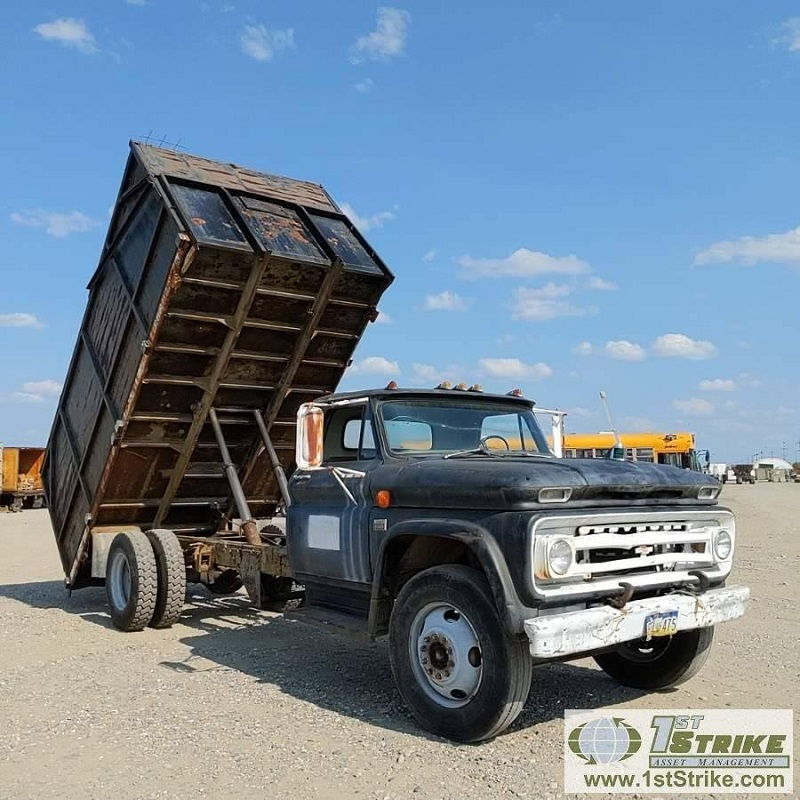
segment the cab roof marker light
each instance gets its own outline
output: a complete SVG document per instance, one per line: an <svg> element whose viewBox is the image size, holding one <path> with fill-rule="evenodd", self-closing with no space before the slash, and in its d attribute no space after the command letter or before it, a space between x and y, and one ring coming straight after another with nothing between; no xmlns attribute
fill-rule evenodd
<svg viewBox="0 0 800 800"><path fill-rule="evenodd" d="M434 388L438 390L448 390L452 388L452 384L448 381L447 382L446 380L441 382L435 387Z"/></svg>
<svg viewBox="0 0 800 800"><path fill-rule="evenodd" d="M572 487L545 487L539 490L538 497L538 502L543 504L550 503L565 503L570 499L573 490Z"/></svg>
<svg viewBox="0 0 800 800"><path fill-rule="evenodd" d="M386 385L385 389L388 390L394 390L398 389L398 385L396 381L392 380Z"/></svg>
<svg viewBox="0 0 800 800"><path fill-rule="evenodd" d="M473 385L469 387L468 391L473 392L479 392L477 393L483 392L483 387L479 384L473 384Z"/></svg>
<svg viewBox="0 0 800 800"><path fill-rule="evenodd" d="M456 391L467 391L467 384L463 382L459 382L455 387L452 388Z"/></svg>
<svg viewBox="0 0 800 800"><path fill-rule="evenodd" d="M522 397L523 393L521 389L519 388L515 388L507 392L507 396L518 397Z"/></svg>

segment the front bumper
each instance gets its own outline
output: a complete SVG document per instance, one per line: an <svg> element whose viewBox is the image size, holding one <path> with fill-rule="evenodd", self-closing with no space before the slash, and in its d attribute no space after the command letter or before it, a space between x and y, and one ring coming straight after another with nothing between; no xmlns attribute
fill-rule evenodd
<svg viewBox="0 0 800 800"><path fill-rule="evenodd" d="M620 611L606 605L578 611L542 616L525 620L524 629L530 643L530 652L533 657L547 659L584 653L644 637L646 619L650 614L677 611L677 631L708 627L743 616L750 591L745 585L707 590L701 595L673 594L631 601Z"/></svg>

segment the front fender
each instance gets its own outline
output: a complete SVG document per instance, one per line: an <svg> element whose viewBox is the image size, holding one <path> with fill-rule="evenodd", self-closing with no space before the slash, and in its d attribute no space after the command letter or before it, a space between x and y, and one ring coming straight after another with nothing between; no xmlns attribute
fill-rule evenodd
<svg viewBox="0 0 800 800"><path fill-rule="evenodd" d="M506 630L510 635L517 636L524 634L523 620L531 614L525 609L519 599L504 556L494 537L483 527L473 522L440 518L402 520L390 527L380 544L373 574L368 627L371 637L383 633L381 620L387 617L386 603L391 601L388 595L385 572L386 554L391 543L401 536L425 536L450 539L460 542L476 557L486 575L497 608Z"/></svg>

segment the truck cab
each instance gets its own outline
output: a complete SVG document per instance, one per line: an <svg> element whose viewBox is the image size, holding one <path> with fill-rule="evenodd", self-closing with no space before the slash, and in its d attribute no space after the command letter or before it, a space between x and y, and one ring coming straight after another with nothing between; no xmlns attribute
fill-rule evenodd
<svg viewBox="0 0 800 800"><path fill-rule="evenodd" d="M714 625L742 615L748 594L746 587L724 587L732 562L736 523L731 512L715 504L721 486L710 475L652 464L553 457L533 413L534 403L516 394L490 395L476 390L402 390L391 385L387 389L327 396L299 409L297 468L290 481L291 502L286 523L288 552L296 580L306 587L306 604L361 618L372 637L389 633L393 673L406 702L424 726L453 739L476 740L496 734L518 714L528 692L533 664L592 655L606 672L624 685L652 689L679 684L697 671L709 652Z"/></svg>

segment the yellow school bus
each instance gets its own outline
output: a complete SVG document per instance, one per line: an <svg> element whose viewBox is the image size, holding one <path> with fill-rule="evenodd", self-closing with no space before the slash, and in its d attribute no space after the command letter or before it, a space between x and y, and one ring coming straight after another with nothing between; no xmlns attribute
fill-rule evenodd
<svg viewBox="0 0 800 800"><path fill-rule="evenodd" d="M663 433L647 432L643 433L621 433L618 438L625 449L625 460L662 464L700 471L701 467L695 446L695 435L689 432ZM609 432L592 434L566 434L564 438L564 458L604 458L615 443L615 435Z"/></svg>

